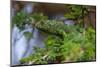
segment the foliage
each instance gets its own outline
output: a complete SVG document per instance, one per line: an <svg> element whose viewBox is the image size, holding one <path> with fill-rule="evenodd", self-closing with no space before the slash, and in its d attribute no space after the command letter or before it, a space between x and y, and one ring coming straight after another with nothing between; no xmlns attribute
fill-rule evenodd
<svg viewBox="0 0 100 67"><path fill-rule="evenodd" d="M24 32L24 36L28 39L26 40L31 40L29 39L33 37L33 36L32 32Z"/></svg>
<svg viewBox="0 0 100 67"><path fill-rule="evenodd" d="M23 58L20 60L21 64L25 63L29 63L42 64L46 64L48 62L44 61L45 60L41 58L46 54L46 52L45 48L42 48L34 47L34 49L36 53L34 53L28 57L24 58Z"/></svg>
<svg viewBox="0 0 100 67"><path fill-rule="evenodd" d="M95 43L96 45L96 40L95 36L96 38L95 34L96 34L94 29L91 27L86 30L85 38L87 39L85 39L83 47L84 53L81 60L86 61L96 60L95 59L96 55L95 57L96 53L94 52L96 52L96 48L95 50L96 46Z"/></svg>
<svg viewBox="0 0 100 67"><path fill-rule="evenodd" d="M77 5L66 5L68 9L68 11L65 15L66 20L67 19L70 19L76 21L78 25L79 23L80 25L80 27L84 27L84 26L86 22L84 22L83 18L88 15L89 11L90 6L89 8L89 6Z"/></svg>
<svg viewBox="0 0 100 67"><path fill-rule="evenodd" d="M34 14L29 16L25 14L22 12L18 13L15 17L14 15L13 21L14 25L15 23L17 27L22 30L24 29L26 22L25 22L27 18L29 23L30 21L33 26L34 27L38 28L38 29L47 33L49 33L49 36L45 42L45 47L43 48L35 47L33 50L36 52L31 55L25 58L23 58L19 61L23 64L25 63L32 64L39 64L56 63L70 62L77 61L84 61L95 60L95 49L96 51L95 42L95 30L91 27L90 27L85 30L84 28L80 27L80 23L78 26L78 24L74 26L68 26L63 23L64 22L53 20L48 20L47 16L44 16L44 15L40 13L41 14ZM66 17L70 19L70 18L74 19L78 19L82 17L81 14L82 10L80 5L80 7L78 6L70 6L71 11L69 12L69 16L67 13ZM30 39L31 36L32 38L32 33L30 32L25 32L24 34L28 40L29 39Z"/></svg>
<svg viewBox="0 0 100 67"><path fill-rule="evenodd" d="M30 22L33 26L34 27L36 23L37 25L37 22L40 22L48 19L48 17L43 15L43 13L35 13L31 15L30 14L29 19Z"/></svg>
<svg viewBox="0 0 100 67"><path fill-rule="evenodd" d="M13 17L12 22L13 25L12 26L16 25L20 30L23 30L25 27L26 21L28 14L27 16L24 12L20 11L22 12L19 12Z"/></svg>
<svg viewBox="0 0 100 67"><path fill-rule="evenodd" d="M69 19L77 19L82 17L82 6L76 5L67 5L68 9L69 7L69 12L66 14L65 15L66 18Z"/></svg>
<svg viewBox="0 0 100 67"><path fill-rule="evenodd" d="M60 35L58 36L63 36L64 34L63 35L64 32L63 31L69 32L68 31L67 27L68 29L67 25L66 25L61 21L53 20L49 20L47 16L45 16L41 13L37 14L38 13L35 13L29 17L31 24L32 22L33 27L35 27L39 29L40 30L47 32L51 34Z"/></svg>
<svg viewBox="0 0 100 67"><path fill-rule="evenodd" d="M36 23L35 27L39 29L40 30L53 34L61 36L63 35L63 31L67 31L65 32L69 31L67 30L67 26L62 22L61 22L54 20L46 20Z"/></svg>
<svg viewBox="0 0 100 67"><path fill-rule="evenodd" d="M48 17L43 15L43 13L35 13L31 15L30 16L30 20L31 18L34 19L37 23L37 21L46 20L48 19Z"/></svg>
<svg viewBox="0 0 100 67"><path fill-rule="evenodd" d="M60 61L64 59L62 58L64 58L62 53L61 52L63 51L60 51L64 49L60 47L62 46L60 45L63 45L62 39L56 36L49 36L46 42L45 41L46 47L48 50L49 51L51 52L47 58L49 61L53 61L50 63L55 63L62 62Z"/></svg>
<svg viewBox="0 0 100 67"><path fill-rule="evenodd" d="M55 35L50 35L46 41L45 42L45 48L42 48L41 51L40 48L36 48L40 50L40 51L39 51L32 55L34 57L32 58L30 59L33 59L35 57L38 57L36 58L41 59L41 57L45 57L43 56L48 55L43 59L41 60L44 61L47 63L61 63L66 62L81 61L86 61L95 60L95 31L94 29L90 27L86 30L83 29L83 31L77 30L77 26L74 26L70 27L72 31L71 31L64 36L64 39L62 39L59 37ZM42 56L40 57L34 55L39 53L42 53L38 56ZM37 64L41 64L41 63L37 61L32 64L34 64L39 63ZM44 55L41 55L42 54Z"/></svg>
<svg viewBox="0 0 100 67"><path fill-rule="evenodd" d="M12 26L13 28L15 24L18 28L19 28L20 32L24 30L25 30L25 25L28 24L29 26L30 22L29 19L29 15L28 15L22 11L18 12L12 19ZM33 37L33 36L32 32L27 32L29 31L23 33L24 35L28 40Z"/></svg>

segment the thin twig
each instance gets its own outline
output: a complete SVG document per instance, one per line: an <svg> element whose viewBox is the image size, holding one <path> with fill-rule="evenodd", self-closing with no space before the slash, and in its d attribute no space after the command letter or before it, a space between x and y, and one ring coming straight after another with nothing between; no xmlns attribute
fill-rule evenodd
<svg viewBox="0 0 100 67"><path fill-rule="evenodd" d="M51 52L48 53L41 58L39 59L44 59L48 57L50 53ZM37 58L36 60L29 62L29 64L32 64L36 62L37 60L38 62Z"/></svg>

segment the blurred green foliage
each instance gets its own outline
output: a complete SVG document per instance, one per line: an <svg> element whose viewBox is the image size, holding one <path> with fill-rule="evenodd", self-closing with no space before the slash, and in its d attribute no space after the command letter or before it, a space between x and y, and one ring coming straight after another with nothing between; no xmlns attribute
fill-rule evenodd
<svg viewBox="0 0 100 67"><path fill-rule="evenodd" d="M81 6L77 5L65 5L69 8L69 12L66 14L65 15L66 18L69 19L76 19L81 18L83 14L82 13L82 6L80 5Z"/></svg>
<svg viewBox="0 0 100 67"><path fill-rule="evenodd" d="M22 11L18 12L12 19L12 29L15 25L16 26L19 28L20 32L24 30L25 30L25 25L28 24L29 26L30 22L29 18L30 16ZM28 31L27 31L23 33L24 35L28 40L33 37L33 33Z"/></svg>
<svg viewBox="0 0 100 67"><path fill-rule="evenodd" d="M28 41L29 40L32 38L33 38L33 33L31 32L26 31L28 32L24 32L24 35Z"/></svg>
<svg viewBox="0 0 100 67"><path fill-rule="evenodd" d="M81 5L66 5L67 9L68 7L68 11L65 15L65 18L68 19L69 19L73 20L77 22L77 24L80 24L80 27L84 27L85 23L86 23L88 22L84 22L84 17L88 15L89 13L90 6L89 8L89 6Z"/></svg>
<svg viewBox="0 0 100 67"><path fill-rule="evenodd" d="M13 28L15 24L20 30L24 30L26 22L27 16L29 16L24 13L24 12L20 11L22 12L18 12L12 19L12 26Z"/></svg>
<svg viewBox="0 0 100 67"><path fill-rule="evenodd" d="M43 20L47 20L48 18L48 17L43 15L43 13L35 13L31 15L30 14L30 18L34 19L36 22L39 21Z"/></svg>
<svg viewBox="0 0 100 67"><path fill-rule="evenodd" d="M89 28L85 30L83 28L83 31L77 30L77 26L74 26L70 27L72 31L71 31L67 33L66 34L63 39L58 36L54 35L49 35L49 36L45 42L45 47L43 48L36 48L41 51L35 51L37 52L33 54L34 57L32 58L30 59L33 60L31 59L36 60L33 58L36 57L39 59L32 64L41 64L41 63L37 61L42 58L42 61L44 61L47 63L45 64L50 63L58 63L69 62L84 61L90 61L95 60L95 53L96 49L95 44L96 46L95 41L95 30L91 27L89 27ZM44 56L47 55L47 57L43 59L42 57ZM40 57L34 55L40 53L39 55ZM25 61L27 58L24 58ZM23 60L24 59L20 60L23 61Z"/></svg>
<svg viewBox="0 0 100 67"><path fill-rule="evenodd" d="M32 54L28 57L24 58L23 58L20 60L21 64L31 62L29 63L40 64L47 64L46 60L45 62L43 58L42 60L42 58L46 53L47 52L45 48L34 47L34 49L32 49L36 52Z"/></svg>
<svg viewBox="0 0 100 67"><path fill-rule="evenodd" d="M65 36L64 43L66 45L66 49L68 49L68 55L67 53L68 58L67 56L68 61L72 61L70 62L77 61L90 61L95 60L95 51L96 51L95 47L96 49L95 44L96 46L95 40L96 42L95 37L95 30L93 28L89 27L87 30L83 30L83 32L78 32L78 31L70 33L69 35L68 33L66 38Z"/></svg>
<svg viewBox="0 0 100 67"><path fill-rule="evenodd" d="M67 31L65 32L69 31L67 30L67 26L62 22L61 22L54 20L46 20L36 23L35 27L39 29L40 30L47 32L51 34L60 35L58 36L63 36L63 31Z"/></svg>
<svg viewBox="0 0 100 67"><path fill-rule="evenodd" d="M17 24L16 25L19 29L24 30L25 24L27 24L26 21L28 21L32 25L40 30L46 32L44 33L49 33L49 36L45 42L45 46L44 48L34 47L33 47L34 52L35 51L35 53L33 52L33 54L25 58L23 58L19 61L23 64L25 63L36 64L40 64L57 63L69 62L82 61L91 61L96 59L95 56L96 58L95 54L96 50L96 40L95 36L96 34L95 30L91 27L89 27L86 29L85 30L82 26L81 28L81 24L74 25L72 26L68 26L63 23L64 22L53 20L48 20L48 17L43 15L42 13L38 13L38 14L36 13L32 15L27 15L22 12L18 13L17 12L16 16L13 17L13 24ZM82 16L82 6L78 6L72 5L70 6L69 7L70 11L65 16L66 18L71 19L80 19L81 22L84 22L81 20ZM31 36L32 38L32 34L28 32L25 32L24 34L28 40L29 39L30 39Z"/></svg>

